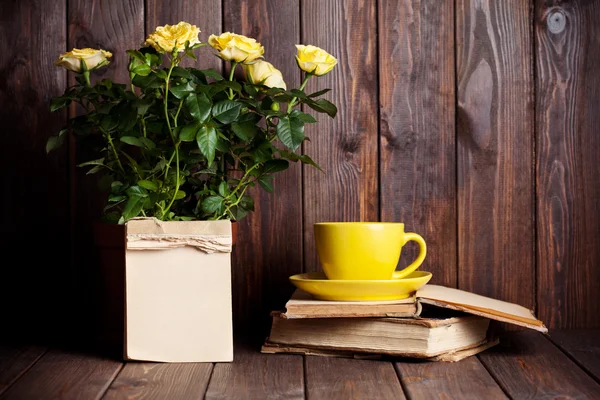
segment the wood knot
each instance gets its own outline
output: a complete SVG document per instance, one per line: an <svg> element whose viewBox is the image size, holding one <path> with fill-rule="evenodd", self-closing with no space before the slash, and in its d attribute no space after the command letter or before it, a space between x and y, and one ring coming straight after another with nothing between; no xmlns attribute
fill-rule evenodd
<svg viewBox="0 0 600 400"><path fill-rule="evenodd" d="M558 34L564 31L566 24L566 16L562 10L555 10L557 11L550 12L547 17L547 26L550 32L554 34Z"/></svg>
<svg viewBox="0 0 600 400"><path fill-rule="evenodd" d="M352 154L358 152L360 148L362 139L360 135L350 135L340 138L339 145L342 150L347 158L352 156Z"/></svg>
<svg viewBox="0 0 600 400"><path fill-rule="evenodd" d="M412 150L416 148L418 136L414 131L408 130L402 132L400 136L397 140L397 144L400 149L405 150Z"/></svg>

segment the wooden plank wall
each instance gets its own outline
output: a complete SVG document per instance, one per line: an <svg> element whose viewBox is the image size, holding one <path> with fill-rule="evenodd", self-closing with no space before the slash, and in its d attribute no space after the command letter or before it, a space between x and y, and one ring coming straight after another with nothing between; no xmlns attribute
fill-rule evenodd
<svg viewBox="0 0 600 400"><path fill-rule="evenodd" d="M533 170L533 77L530 4L523 0L491 1L459 0L456 4L456 29L457 123L456 127L457 153L458 242L459 288L484 293L531 308L535 307L533 249L534 241Z"/></svg>
<svg viewBox="0 0 600 400"><path fill-rule="evenodd" d="M116 54L104 77L124 78L124 49L136 47L155 26L185 20L200 26L202 40L226 30L253 36L265 45L265 57L282 70L289 87L297 87L300 76L293 58L296 43L314 44L328 50L340 60L333 73L310 82L310 89L334 88L327 96L339 106L336 120L321 116L319 123L306 129L311 140L302 149L324 167L325 173L296 165L276 178L274 196L256 191L256 212L241 223L240 236L233 257L233 285L236 328L245 328L254 320L268 321L268 311L281 306L293 289L286 278L294 273L319 270L312 231L314 221L399 221L426 238L430 251L423 269L435 272L433 281L533 307L549 326L559 328L598 327L600 267L600 183L598 179L600 79L600 0L579 1L539 0L482 1L470 0L413 0L402 2L387 0L202 0L56 1L24 0L0 2L0 119L4 140L0 159L4 176L1 227L4 253L26 245L36 249L19 253L17 263L3 261L2 298L8 321L31 330L59 317L82 324L90 301L88 290L92 276L87 261L92 253L91 226L102 206L94 196L97 186L73 166L83 157L75 145L47 157L44 153L45 140L60 128L68 114L48 112L48 99L61 93L73 78L51 64L59 54L75 46L102 47ZM215 57L200 59L201 66L223 67ZM405 266L416 253L408 245L400 263Z"/></svg>

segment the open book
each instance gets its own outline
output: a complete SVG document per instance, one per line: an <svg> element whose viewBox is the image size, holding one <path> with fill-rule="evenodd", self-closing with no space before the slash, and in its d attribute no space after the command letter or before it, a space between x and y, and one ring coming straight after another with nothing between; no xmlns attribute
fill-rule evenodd
<svg viewBox="0 0 600 400"><path fill-rule="evenodd" d="M337 302L317 300L298 289L286 304L286 312L279 316L284 319L383 317L395 317L414 318L420 316L424 304L442 308L455 310L536 330L544 333L548 331L543 322L537 319L533 312L522 306L460 290L436 285L426 285L411 298L395 301L352 302L342 301Z"/></svg>
<svg viewBox="0 0 600 400"><path fill-rule="evenodd" d="M297 290L286 304L286 312L272 312L273 323L270 334L261 349L262 353L291 353L309 355L361 358L400 357L420 358L435 361L457 361L485 350L499 343L488 328L491 320L506 322L547 333L547 328L525 307L460 290L434 285L426 285L410 298L396 301L324 301L315 299L307 293Z"/></svg>

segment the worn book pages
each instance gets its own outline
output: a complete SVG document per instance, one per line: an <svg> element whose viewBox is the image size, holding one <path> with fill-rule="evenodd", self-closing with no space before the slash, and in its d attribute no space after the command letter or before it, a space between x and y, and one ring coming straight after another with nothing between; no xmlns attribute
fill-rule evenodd
<svg viewBox="0 0 600 400"><path fill-rule="evenodd" d="M414 296L402 300L384 301L328 301L315 299L309 294L301 290L297 289L285 306L286 312L281 314L282 318L292 319L299 318L334 318L345 317L349 318L362 317L412 317L418 314L418 304Z"/></svg>
<svg viewBox="0 0 600 400"><path fill-rule="evenodd" d="M402 358L418 358L411 354L406 354L395 352L377 354L343 350L325 349L288 345L274 343L267 339L261 348L261 352L267 354L293 354L332 357L352 358L357 359L373 359L371 360ZM493 339L487 339L466 348L455 350L440 354L436 356L425 358L418 357L419 359L429 361L452 362L456 362L468 357L482 352L498 344L499 340L495 338Z"/></svg>
<svg viewBox="0 0 600 400"><path fill-rule="evenodd" d="M269 337L270 342L295 346L369 353L386 354L427 358L473 346L486 340L489 319L475 316L464 316L438 319L420 318L330 318L284 319L277 313L272 313L273 323Z"/></svg>
<svg viewBox="0 0 600 400"><path fill-rule="evenodd" d="M542 322L536 318L533 312L522 306L507 302L448 287L428 284L416 292L415 296L410 298L396 301L337 302L317 300L310 295L297 289L291 298L286 304L286 312L281 315L282 318L293 319L297 318L384 317L394 317L415 318L421 314L423 304L427 304L442 308L455 310L533 329L547 334L547 329Z"/></svg>
<svg viewBox="0 0 600 400"><path fill-rule="evenodd" d="M538 320L533 313L525 307L512 303L502 301L460 290L436 285L426 285L416 292L417 302L460 311L492 319L533 329L545 333L549 332L542 321Z"/></svg>

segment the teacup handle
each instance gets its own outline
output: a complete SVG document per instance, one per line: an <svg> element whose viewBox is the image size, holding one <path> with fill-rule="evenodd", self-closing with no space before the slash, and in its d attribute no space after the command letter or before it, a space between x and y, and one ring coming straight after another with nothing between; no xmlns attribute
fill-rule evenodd
<svg viewBox="0 0 600 400"><path fill-rule="evenodd" d="M401 271L396 271L393 275L394 279L398 279L403 278L407 276L416 270L423 262L426 256L426 244L423 238L419 235L415 233L410 232L405 234L404 239L404 245L409 241L414 241L419 244L420 250L419 254L415 261Z"/></svg>

